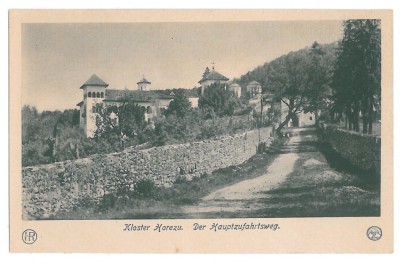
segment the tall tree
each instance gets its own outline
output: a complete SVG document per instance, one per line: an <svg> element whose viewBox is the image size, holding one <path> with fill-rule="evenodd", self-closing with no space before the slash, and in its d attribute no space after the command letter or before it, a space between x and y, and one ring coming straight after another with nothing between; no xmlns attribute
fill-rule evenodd
<svg viewBox="0 0 400 264"><path fill-rule="evenodd" d="M335 92L335 110L340 113L344 111L349 128L358 132L360 130L359 125L359 116L361 112L363 126L362 133L372 133L373 120L375 112L380 110L381 88L381 37L380 20L362 19L357 20L348 20L343 23L344 33L338 49L338 57L335 69L333 81L333 85Z"/></svg>
<svg viewBox="0 0 400 264"><path fill-rule="evenodd" d="M204 72L202 76L204 78L205 78L209 75L210 71L209 67L206 67Z"/></svg>
<svg viewBox="0 0 400 264"><path fill-rule="evenodd" d="M39 120L39 115L37 110L35 107L27 106L29 105L24 105L22 109L22 142L23 144L28 142L31 141L37 140L37 138L39 134L40 127Z"/></svg>
<svg viewBox="0 0 400 264"><path fill-rule="evenodd" d="M281 103L284 108L286 115L277 128L278 133L291 119L295 119L297 114L303 111L317 113L326 102L325 98L329 95L330 75L329 67L333 62L334 56L323 51L318 43L315 42L310 49L292 52L273 61L268 66L266 86L275 96Z"/></svg>
<svg viewBox="0 0 400 264"><path fill-rule="evenodd" d="M96 137L103 136L116 136L121 138L125 137L133 139L134 137L142 131L146 124L144 119L145 109L132 102L126 102L119 106L108 106L106 107L101 104L95 105L95 111L97 112L96 121L97 131L96 129L95 135Z"/></svg>
<svg viewBox="0 0 400 264"><path fill-rule="evenodd" d="M331 107L332 101L332 90L331 85L334 65L336 58L336 56L333 49L323 49L321 45L317 42L314 42L311 47L309 56L311 61L310 62L308 70L307 68L309 78L308 83L308 90L307 94L308 100L308 104L304 105L303 110L307 112L311 112L315 114L316 120L319 120L319 114L328 115Z"/></svg>
<svg viewBox="0 0 400 264"><path fill-rule="evenodd" d="M186 98L185 92L181 89L175 91L175 97L170 103L168 107L165 112L166 116L167 115L175 114L176 116L181 118L187 115L191 108L191 104L187 97Z"/></svg>
<svg viewBox="0 0 400 264"><path fill-rule="evenodd" d="M211 111L219 116L230 116L234 114L235 109L240 107L240 101L234 96L233 92L228 90L225 84L220 84L218 81L205 88L203 96L200 97L199 102L199 108L205 111Z"/></svg>

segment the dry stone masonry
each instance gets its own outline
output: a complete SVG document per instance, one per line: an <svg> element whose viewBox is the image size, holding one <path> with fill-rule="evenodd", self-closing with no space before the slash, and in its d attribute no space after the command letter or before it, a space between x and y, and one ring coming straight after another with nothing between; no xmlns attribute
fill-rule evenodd
<svg viewBox="0 0 400 264"><path fill-rule="evenodd" d="M364 171L373 171L377 177L380 177L381 161L381 138L377 136L359 133L336 128L337 127L323 125L321 129L323 140L329 143L333 150L343 158L349 161L350 163Z"/></svg>
<svg viewBox="0 0 400 264"><path fill-rule="evenodd" d="M261 128L263 129L249 131L245 133L228 136L217 139L176 145L171 145L140 150L133 148L128 148L122 152L109 154L97 154L88 158L23 168L22 172L23 194L23 219L44 219L62 211L67 212L73 209L76 204L83 199L90 199L90 201L99 201L105 194L114 193L120 188L133 189L137 181L144 179L149 179L159 186L169 187L180 177L185 177L189 180L204 173L209 173L217 169L240 164L255 155L260 144L270 141L271 128Z"/></svg>

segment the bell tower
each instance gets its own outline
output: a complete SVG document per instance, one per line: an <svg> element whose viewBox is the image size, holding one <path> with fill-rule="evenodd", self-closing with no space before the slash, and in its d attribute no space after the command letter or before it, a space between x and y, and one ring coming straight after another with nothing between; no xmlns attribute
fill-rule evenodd
<svg viewBox="0 0 400 264"><path fill-rule="evenodd" d="M144 74L143 77L138 83L137 81L138 89L138 90L143 91L147 91L149 90L147 86L151 84L151 81L150 83L147 79L146 81Z"/></svg>
<svg viewBox="0 0 400 264"><path fill-rule="evenodd" d="M98 105L103 103L106 93L105 89L108 87L108 84L98 77L98 76L94 74L79 88L83 90L83 101L77 105L81 106L80 107L80 125L84 130L87 137L93 137L96 130L96 117Z"/></svg>

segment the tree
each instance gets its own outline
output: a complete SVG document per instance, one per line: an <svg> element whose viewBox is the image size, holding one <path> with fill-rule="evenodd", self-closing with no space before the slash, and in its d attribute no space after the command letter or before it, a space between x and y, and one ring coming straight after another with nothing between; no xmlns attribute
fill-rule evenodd
<svg viewBox="0 0 400 264"><path fill-rule="evenodd" d="M212 112L219 116L230 116L234 114L235 109L241 106L240 101L236 98L232 92L227 89L225 84L221 84L218 82L212 84L204 89L204 95L200 97L199 102L199 108L203 110L208 112Z"/></svg>
<svg viewBox="0 0 400 264"><path fill-rule="evenodd" d="M346 117L346 126L358 132L360 130L359 125L359 115L362 115L363 126L362 133L372 133L372 129L374 114L381 114L374 111L380 111L381 91L381 37L380 20L362 19L359 20L348 20L343 23L344 30L344 34L338 49L338 56L333 79L333 85L335 92L334 96L335 102L335 111L339 113L345 113Z"/></svg>
<svg viewBox="0 0 400 264"><path fill-rule="evenodd" d="M166 116L166 118L156 120L154 132L155 137L152 140L153 144L158 146L160 145L164 145L167 143L172 144L184 142L188 142L195 141L198 135L201 128L202 124L201 114L199 110L190 108L185 116L179 117L173 114Z"/></svg>
<svg viewBox="0 0 400 264"><path fill-rule="evenodd" d="M28 143L28 142L36 140L39 135L40 129L39 119L39 115L37 110L35 107L27 106L29 105L24 105L22 109L22 143Z"/></svg>
<svg viewBox="0 0 400 264"><path fill-rule="evenodd" d="M48 163L68 159L74 159L80 157L78 148L79 144L84 137L83 133L79 127L79 110L75 109L69 109L62 111L44 111L39 113L35 107L25 105L22 109L22 165L24 166Z"/></svg>
<svg viewBox="0 0 400 264"><path fill-rule="evenodd" d="M163 123L156 123L155 125L154 134L154 138L152 139L153 143L153 145L158 146L164 146L167 142L167 137L168 135L165 130L164 125Z"/></svg>
<svg viewBox="0 0 400 264"><path fill-rule="evenodd" d="M322 115L328 115L331 108L332 102L332 90L331 85L334 65L336 58L336 56L333 49L323 49L319 43L314 42L311 47L310 51L310 56L311 62L309 66L308 73L309 78L308 83L309 87L308 88L307 96L309 101L302 109L306 112L311 112L315 114L316 120L319 120L319 114L321 111ZM326 116L322 116L326 118Z"/></svg>
<svg viewBox="0 0 400 264"><path fill-rule="evenodd" d="M292 52L273 61L269 64L268 68L266 86L287 109L287 113L285 117L278 126L277 133L292 119L301 111L318 113L322 105L326 103L325 99L329 93L330 89L330 65L332 65L334 57L331 53L326 53L317 42L314 42L311 49L303 50Z"/></svg>
<svg viewBox="0 0 400 264"><path fill-rule="evenodd" d="M96 124L97 128L95 132L95 137L107 137L114 140L118 137L122 142L126 139L133 139L140 133L141 133L146 125L144 118L145 111L144 107L142 107L132 102L125 102L119 106L105 106L102 104L97 104L95 108L97 113L96 120Z"/></svg>
<svg viewBox="0 0 400 264"><path fill-rule="evenodd" d="M277 130L279 132L283 127L287 125L289 121L295 117L295 115L299 113L303 110L302 107L306 98L307 81L308 77L306 69L309 67L309 61L306 54L304 52L300 53L291 53L277 61L273 66L272 64L270 73L268 86L278 98L287 108L287 114L283 122L280 123Z"/></svg>
<svg viewBox="0 0 400 264"><path fill-rule="evenodd" d="M206 67L204 72L202 76L204 78L206 78L209 74L210 72L209 67Z"/></svg>
<svg viewBox="0 0 400 264"><path fill-rule="evenodd" d="M167 115L175 114L176 116L181 118L187 115L191 108L191 104L187 97L182 89L175 91L175 98L170 102L168 107L165 112L166 116Z"/></svg>

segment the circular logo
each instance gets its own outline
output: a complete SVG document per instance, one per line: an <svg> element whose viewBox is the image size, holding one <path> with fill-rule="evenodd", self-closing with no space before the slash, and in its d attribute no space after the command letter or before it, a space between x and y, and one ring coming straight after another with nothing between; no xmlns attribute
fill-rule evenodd
<svg viewBox="0 0 400 264"><path fill-rule="evenodd" d="M24 243L28 244L32 244L36 242L37 238L37 234L34 230L30 229L25 230L22 234L22 239Z"/></svg>
<svg viewBox="0 0 400 264"><path fill-rule="evenodd" d="M376 226L372 226L370 227L369 227L367 231L367 235L370 240L375 241L379 240L382 236L382 229L380 227Z"/></svg>

